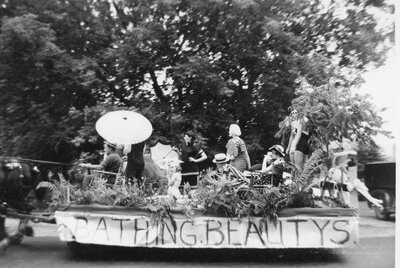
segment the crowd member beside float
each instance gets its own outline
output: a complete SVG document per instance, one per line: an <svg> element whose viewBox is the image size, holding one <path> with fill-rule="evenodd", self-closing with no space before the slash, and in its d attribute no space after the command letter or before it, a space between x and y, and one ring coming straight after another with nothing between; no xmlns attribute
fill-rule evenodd
<svg viewBox="0 0 400 268"><path fill-rule="evenodd" d="M125 171L125 175L128 183L138 183L138 185L143 185L143 173L145 165L144 154L145 142L140 142L142 143L124 145L123 153L127 156L127 159Z"/></svg>
<svg viewBox="0 0 400 268"><path fill-rule="evenodd" d="M265 174L258 183L264 185L271 184L277 186L283 182L283 173L285 170L285 161L284 156L285 158L284 148L280 145L275 145L269 148L268 153L264 158L261 171L262 174Z"/></svg>
<svg viewBox="0 0 400 268"><path fill-rule="evenodd" d="M104 143L104 152L106 156L103 161L99 164L95 164L85 163L79 164L80 167L85 168L98 170L102 170L113 173L118 173L122 163L122 159L120 155L116 153L116 149L117 145L106 141ZM88 186L98 175L85 175L82 184L82 188L85 190ZM115 175L105 174L108 184L114 184L116 177Z"/></svg>
<svg viewBox="0 0 400 268"><path fill-rule="evenodd" d="M171 175L169 176L168 181L168 187L167 194L171 200L175 199L175 200L180 198L181 194L179 188L180 185L182 180L182 176L181 172L182 168L181 169L179 161L174 161L176 162L171 162L169 165L169 171Z"/></svg>
<svg viewBox="0 0 400 268"><path fill-rule="evenodd" d="M309 119L303 115L299 115L299 112L297 110L293 110L290 116L293 121L291 123L291 132L289 142L287 147L286 152L290 156L290 160L296 167L299 172L302 172L306 159L310 155L311 151L309 143L310 138Z"/></svg>
<svg viewBox="0 0 400 268"><path fill-rule="evenodd" d="M249 183L249 180L245 177L243 173L238 170L229 163L230 162L230 158L224 153L220 153L215 155L213 161L216 165L216 175L221 178L227 180L236 180L245 182Z"/></svg>
<svg viewBox="0 0 400 268"><path fill-rule="evenodd" d="M348 159L346 162L338 166L335 166L329 169L327 178L320 182L321 189L320 191L324 196L326 191L328 191L328 196L338 198L346 204L351 206L350 199L350 192L355 190L366 198L370 202L375 206L382 208L383 200L378 199L373 197L369 192L368 188L358 177L350 178L348 172L348 168L356 165L357 164L351 160L353 159Z"/></svg>
<svg viewBox="0 0 400 268"><path fill-rule="evenodd" d="M185 132L183 137L184 141L177 147L179 148L174 147L171 149L177 152L179 157L182 162L181 166L182 168L182 178L181 185L188 183L192 186L196 186L197 182L199 169L197 164L206 160L207 156L203 150L196 144L196 134L192 131ZM184 174L189 173L188 176Z"/></svg>
<svg viewBox="0 0 400 268"><path fill-rule="evenodd" d="M234 167L241 172L251 167L250 157L247 151L247 148L244 141L240 138L241 134L241 128L236 124L231 124L229 128L229 135L231 138L226 145L227 153L226 153L230 160L230 164Z"/></svg>

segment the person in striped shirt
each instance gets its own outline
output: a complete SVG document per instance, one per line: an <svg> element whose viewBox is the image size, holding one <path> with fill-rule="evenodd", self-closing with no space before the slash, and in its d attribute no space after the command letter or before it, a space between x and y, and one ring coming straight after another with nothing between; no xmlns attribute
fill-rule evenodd
<svg viewBox="0 0 400 268"><path fill-rule="evenodd" d="M217 174L223 178L229 180L237 180L238 182L245 183L249 184L249 179L246 178L242 172L241 172L230 164L230 158L224 153L219 153L214 156L213 163L215 163L217 167Z"/></svg>

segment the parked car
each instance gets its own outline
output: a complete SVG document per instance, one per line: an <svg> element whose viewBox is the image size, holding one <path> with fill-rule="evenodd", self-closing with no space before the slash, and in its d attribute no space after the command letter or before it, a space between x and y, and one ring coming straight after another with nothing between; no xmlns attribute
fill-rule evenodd
<svg viewBox="0 0 400 268"><path fill-rule="evenodd" d="M396 187L395 189L396 181L395 169L396 163L394 162L373 162L365 164L364 169L364 181L370 192L373 197L383 200L383 208L374 207L375 211L376 217L381 220L388 220L390 217L390 215L395 213L395 197ZM370 202L369 204L370 208L371 206Z"/></svg>

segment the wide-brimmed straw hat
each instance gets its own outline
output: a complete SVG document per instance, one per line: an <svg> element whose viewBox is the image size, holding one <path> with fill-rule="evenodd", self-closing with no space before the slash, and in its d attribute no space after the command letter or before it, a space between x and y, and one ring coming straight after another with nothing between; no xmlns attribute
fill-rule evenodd
<svg viewBox="0 0 400 268"><path fill-rule="evenodd" d="M281 145L275 145L271 147L270 147L268 151L272 151L273 150L277 152L277 153L283 157L285 156L284 149Z"/></svg>
<svg viewBox="0 0 400 268"><path fill-rule="evenodd" d="M112 143L108 141L104 141L104 145L105 144L116 149L117 148L117 144Z"/></svg>
<svg viewBox="0 0 400 268"><path fill-rule="evenodd" d="M224 153L219 153L214 156L213 163L219 164L226 163L230 161L229 157Z"/></svg>

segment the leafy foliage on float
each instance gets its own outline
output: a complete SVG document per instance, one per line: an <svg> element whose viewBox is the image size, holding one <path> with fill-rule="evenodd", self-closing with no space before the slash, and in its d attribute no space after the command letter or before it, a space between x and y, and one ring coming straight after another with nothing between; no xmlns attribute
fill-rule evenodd
<svg viewBox="0 0 400 268"><path fill-rule="evenodd" d="M281 185L277 187L252 188L235 180L227 180L220 176L215 174L205 174L202 179L194 195L194 200L203 205L207 213L219 216L232 217L261 217L265 220L275 222L278 218L278 211L288 206L291 202L292 194L296 191L296 187L292 186Z"/></svg>
<svg viewBox="0 0 400 268"><path fill-rule="evenodd" d="M175 229L177 227L171 213L172 202L165 198L157 198L157 194L149 198L147 192L143 190L143 187L138 187L135 185L113 185L107 184L107 180L103 178L95 178L85 190L76 185L73 185L62 177L61 177L59 182L57 181L51 182L43 182L38 185L37 188L47 188L52 194L52 200L49 207L49 210L54 211L59 208L66 205L79 205L96 204L110 206L112 207L119 206L127 207L149 212L150 216L152 222L163 220L170 220ZM155 193L155 189L152 189L151 193Z"/></svg>
<svg viewBox="0 0 400 268"><path fill-rule="evenodd" d="M62 178L54 183L46 182L39 184L38 188L44 187L50 190L53 196L50 208L55 211L60 205L75 204L73 205L99 204L113 207L118 206L127 207L149 212L152 221L170 220L175 227L175 224L172 213L178 211L190 217L199 212L203 215L211 215L225 217L261 217L264 221L277 222L279 211L285 208L316 207L348 207L334 198L314 198L310 189L313 185L313 175L321 166L321 152L316 150L306 163L302 173L294 177L292 182L288 184L282 184L277 187L267 186L255 188L235 179L228 180L219 175L212 172L203 174L196 190L189 191L189 198L180 200L173 199L165 195L165 190L155 189L150 186L146 189L132 185L109 185L105 179L99 178L94 179L86 189L81 189Z"/></svg>
<svg viewBox="0 0 400 268"><path fill-rule="evenodd" d="M324 152L320 149L316 149L310 156L306 161L304 165L303 169L300 173L297 169L294 173L295 175L296 185L301 189L307 190L308 189L314 184L314 180L317 173L318 175L324 167L325 162L323 157L325 156Z"/></svg>

